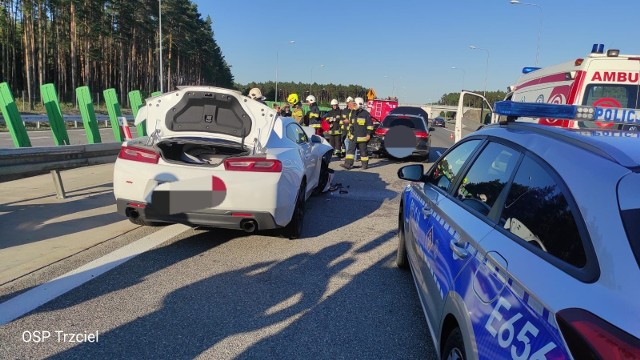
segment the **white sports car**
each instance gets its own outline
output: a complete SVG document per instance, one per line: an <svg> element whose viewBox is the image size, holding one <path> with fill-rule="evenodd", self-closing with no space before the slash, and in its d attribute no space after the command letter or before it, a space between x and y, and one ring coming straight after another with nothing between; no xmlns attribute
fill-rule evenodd
<svg viewBox="0 0 640 360"><path fill-rule="evenodd" d="M247 232L280 228L286 237L295 238L300 237L306 200L313 192L320 192L328 186L332 148L324 139L297 124L293 119L280 117L274 110L233 90L214 87L191 86L148 99L135 118L136 125L145 120L148 136L124 142L115 163L113 185L118 211L136 224L173 223L243 230Z"/></svg>

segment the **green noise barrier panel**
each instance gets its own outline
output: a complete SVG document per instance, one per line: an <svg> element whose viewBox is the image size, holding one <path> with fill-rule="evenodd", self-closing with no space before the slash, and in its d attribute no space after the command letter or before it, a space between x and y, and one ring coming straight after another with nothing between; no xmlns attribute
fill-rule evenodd
<svg viewBox="0 0 640 360"><path fill-rule="evenodd" d="M139 90L135 90L128 93L129 102L132 110L133 116L135 121L139 110L143 105L142 97ZM139 137L146 136L146 119L136 126L136 130Z"/></svg>
<svg viewBox="0 0 640 360"><path fill-rule="evenodd" d="M117 94L115 89L111 88L103 91L105 102L110 120L111 125L114 135L116 141L120 142L124 141L124 137L121 130L119 125L118 118L122 116L120 105L117 98Z"/></svg>
<svg viewBox="0 0 640 360"><path fill-rule="evenodd" d="M83 86L76 89L76 96L87 138L89 144L101 143L101 138L100 134L90 91L89 86Z"/></svg>
<svg viewBox="0 0 640 360"><path fill-rule="evenodd" d="M64 119L62 115L54 84L49 83L47 84L43 84L40 88L42 101L46 110L50 127L53 134L55 145L70 145L70 141L67 133Z"/></svg>
<svg viewBox="0 0 640 360"><path fill-rule="evenodd" d="M15 147L32 147L26 129L22 120L13 96L8 84L5 81L0 84L0 108L6 124L12 138Z"/></svg>

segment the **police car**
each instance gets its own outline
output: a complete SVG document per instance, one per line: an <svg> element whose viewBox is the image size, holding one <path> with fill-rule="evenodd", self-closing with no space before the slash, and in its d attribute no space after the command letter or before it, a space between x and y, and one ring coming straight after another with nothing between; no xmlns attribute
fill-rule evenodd
<svg viewBox="0 0 640 360"><path fill-rule="evenodd" d="M639 133L616 130L571 130L515 121L519 117L538 117L634 124L640 123L640 110L510 102L496 103L495 112L505 119L474 132L452 147L425 173L422 164L407 165L398 171L399 178L412 181L402 193L399 214L399 243L396 264L411 270L435 346L441 359L640 359L640 150Z"/></svg>

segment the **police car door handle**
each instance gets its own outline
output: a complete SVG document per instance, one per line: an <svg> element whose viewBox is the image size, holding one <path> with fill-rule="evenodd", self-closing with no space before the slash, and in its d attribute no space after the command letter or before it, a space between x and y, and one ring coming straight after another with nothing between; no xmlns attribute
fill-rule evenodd
<svg viewBox="0 0 640 360"><path fill-rule="evenodd" d="M454 254L460 258L465 259L469 254L468 250L466 250L463 242L460 242L454 239L453 238L450 242L450 247Z"/></svg>

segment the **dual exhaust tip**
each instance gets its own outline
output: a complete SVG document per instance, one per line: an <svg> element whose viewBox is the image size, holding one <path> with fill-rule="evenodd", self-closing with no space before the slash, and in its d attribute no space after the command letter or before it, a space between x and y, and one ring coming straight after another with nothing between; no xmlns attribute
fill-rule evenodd
<svg viewBox="0 0 640 360"><path fill-rule="evenodd" d="M243 219L240 223L240 228L247 233L253 233L258 229L258 225L255 219ZM132 219L138 219L140 216L139 211L133 208L127 208L126 212L126 216Z"/></svg>

